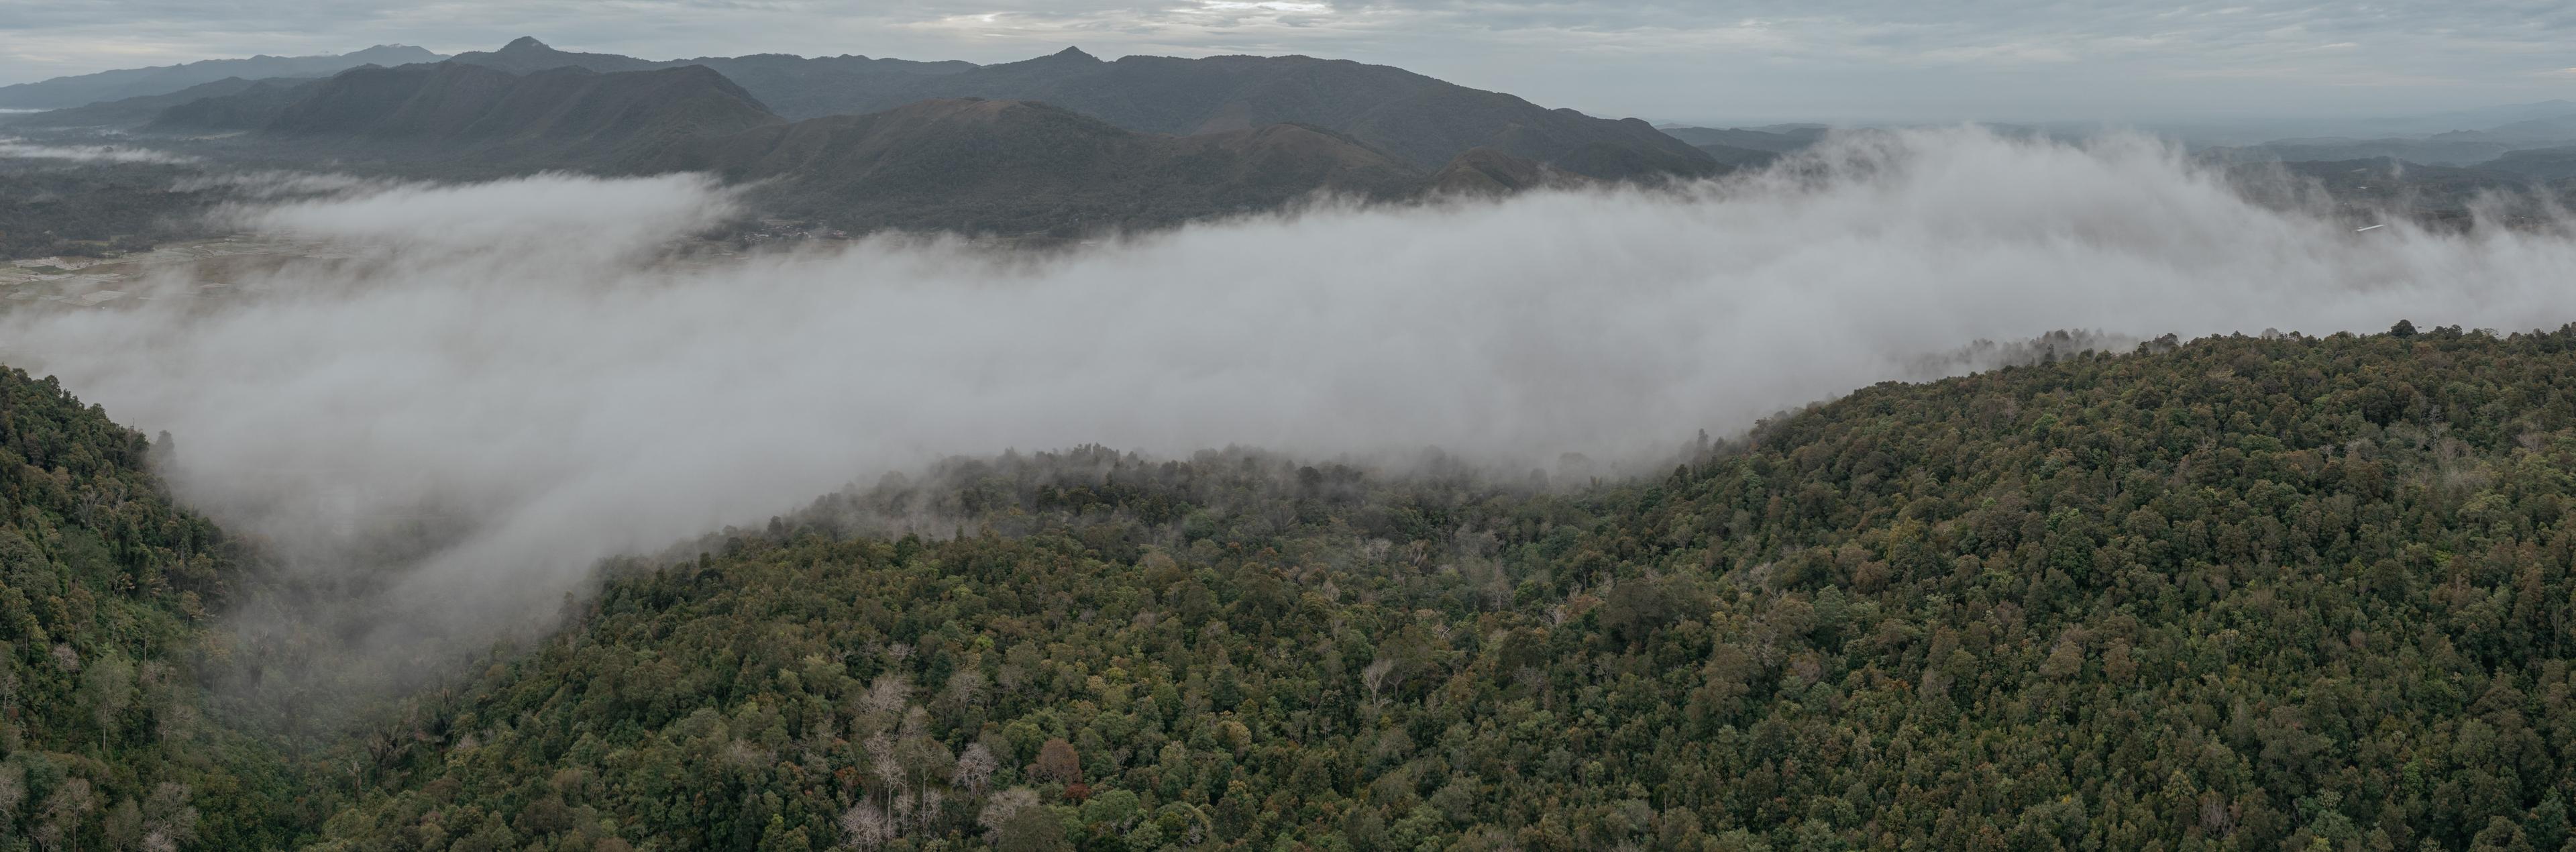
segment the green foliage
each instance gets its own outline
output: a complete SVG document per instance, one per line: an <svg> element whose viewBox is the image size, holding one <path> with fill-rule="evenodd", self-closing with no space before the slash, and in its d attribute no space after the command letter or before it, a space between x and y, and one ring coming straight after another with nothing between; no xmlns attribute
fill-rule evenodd
<svg viewBox="0 0 2576 852"><path fill-rule="evenodd" d="M203 694L188 671L207 638L198 625L224 599L232 569L213 525L177 508L145 467L149 442L64 393L52 379L36 381L15 370L0 369L0 660L0 849L156 848L155 843L197 844L215 848L276 847L288 842L290 821L272 806L284 784L278 762L245 740L205 721Z"/></svg>
<svg viewBox="0 0 2576 852"><path fill-rule="evenodd" d="M2209 340L2157 355L2089 356L1924 385L1883 385L1783 418L1649 482L1567 496L1493 485L1440 466L1397 479L1231 452L1160 464L1095 450L954 465L935 483L840 496L678 565L625 564L561 636L496 663L464 689L424 698L389 736L373 785L325 830L336 848L915 848L1681 848L2554 848L2566 842L2576 754L2576 579L2576 331L2497 338L2442 328L2408 336ZM864 534L851 518L949 514L974 533L939 541Z"/></svg>

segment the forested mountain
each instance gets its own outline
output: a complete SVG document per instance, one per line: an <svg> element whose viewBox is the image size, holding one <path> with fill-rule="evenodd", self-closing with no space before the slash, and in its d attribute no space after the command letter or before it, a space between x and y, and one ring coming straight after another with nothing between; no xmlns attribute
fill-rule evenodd
<svg viewBox="0 0 2576 852"><path fill-rule="evenodd" d="M575 67L602 73L633 71L671 67L675 64L613 54L560 51L532 37L522 36L494 51L469 51L449 57L448 61L494 68L520 74L566 67Z"/></svg>
<svg viewBox="0 0 2576 852"><path fill-rule="evenodd" d="M438 63L386 68L370 67L343 72L299 95L261 129L271 136L318 140L364 140L370 144L449 157L469 152L484 160L583 165L623 162L684 139L732 133L780 121L745 91L707 68L693 66L628 73L599 74L570 66L520 75L474 65Z"/></svg>
<svg viewBox="0 0 2576 852"><path fill-rule="evenodd" d="M76 107L0 118L0 123L32 128L96 128L119 129L139 127L152 122L170 108L206 100L221 101L232 95L263 87L290 87L312 81L295 78L256 81L233 77L191 86L171 93L137 96Z"/></svg>
<svg viewBox="0 0 2576 852"><path fill-rule="evenodd" d="M1468 195L1504 195L1536 188L1575 186L1588 182L1584 178L1555 170L1547 165L1516 157L1486 148L1475 148L1463 154L1429 177L1432 192Z"/></svg>
<svg viewBox="0 0 2576 852"><path fill-rule="evenodd" d="M2519 150L2499 157L2482 165L2485 169L2507 172L2541 180L2563 180L2576 177L2576 146Z"/></svg>
<svg viewBox="0 0 2576 852"><path fill-rule="evenodd" d="M875 113L923 100L967 98L1040 101L1082 113L1133 131L1181 135L1251 129L1282 123L1311 125L1349 136L1426 171L1438 168L1472 148L1485 147L1595 177L1624 178L1707 174L1719 168L1706 154L1639 121L1598 119L1567 109L1548 110L1507 94L1471 89L1397 68L1298 56L1226 56L1197 59L1133 56L1106 63L1076 49L1020 62L984 66L842 57L810 59L770 56L656 62L615 55L556 51L531 38L521 38L496 52L459 54L453 61L523 71L570 65L608 73L689 63L714 67L790 118Z"/></svg>
<svg viewBox="0 0 2576 852"><path fill-rule="evenodd" d="M726 78L701 65L603 74L568 65L522 74L450 61L393 68L361 68L292 89L263 84L169 108L153 128L201 133L256 127L252 141L264 157L281 151L437 173L560 168L614 174L704 171L749 186L765 214L817 221L848 231L931 230L1066 237L1282 207L1319 192L1379 201L1447 191L1507 191L1579 181L1578 173L1631 170L1615 147L1567 154L1589 170L1546 165L1492 149L1475 149L1437 173L1332 130L1294 123L1180 135L1136 132L1048 103L971 99L928 100L862 116L831 116L788 124Z"/></svg>
<svg viewBox="0 0 2576 852"><path fill-rule="evenodd" d="M892 848L1669 849L2561 849L2576 772L2576 328L2504 338L2402 325L2387 335L2208 339L2156 354L2093 355L1921 385L1885 384L1778 419L1646 482L1559 493L1432 464L1406 477L1237 452L1158 462L1096 450L953 464L925 484L892 483L716 540L694 561L621 564L561 636L417 702L351 773L361 800L326 823L324 849ZM875 535L872 518L924 518L956 538Z"/></svg>
<svg viewBox="0 0 2576 852"><path fill-rule="evenodd" d="M1716 170L1704 154L1640 121L1596 119L1571 110L1549 110L1510 95L1467 88L1397 68L1298 56L1224 56L1199 59L1133 56L1106 63L1074 48L1051 56L942 75L907 78L908 86L877 92L853 91L843 109L864 112L926 97L981 97L1044 101L1138 131L1183 134L1237 130L1283 122L1307 124L1346 134L1423 168L1435 169L1471 148L1484 147L1597 177L1624 178L1664 174L1697 175Z"/></svg>
<svg viewBox="0 0 2576 852"><path fill-rule="evenodd" d="M326 85L328 81L278 79L261 81L222 96L201 97L176 103L161 110L145 120L142 129L160 133L200 133L256 130L267 127L291 106ZM94 108L63 112L78 112Z"/></svg>
<svg viewBox="0 0 2576 852"><path fill-rule="evenodd" d="M2436 166L2466 166L2487 162L2515 149L2514 145L2486 139L2437 139L2431 139L2296 139L2271 141L2248 150L2245 156L2275 159L2292 162L2331 161L2389 158Z"/></svg>
<svg viewBox="0 0 2576 852"><path fill-rule="evenodd" d="M312 814L296 814L283 791L292 789L289 766L248 739L209 722L194 665L226 650L203 627L229 600L237 577L229 547L214 525L173 505L162 485L146 470L151 443L66 394L52 379L38 381L15 369L0 368L0 660L0 849L280 848Z"/></svg>
<svg viewBox="0 0 2576 852"><path fill-rule="evenodd" d="M696 65L710 67L746 88L782 115L800 119L847 112L845 100L854 91L868 91L898 85L892 81L902 77L960 72L978 67L971 63L955 60L928 62L850 55L807 58L783 53L654 61L612 54L559 51L531 37L520 37L496 51L464 53L451 57L451 61L488 66L521 73L564 67L579 67L604 73Z"/></svg>
<svg viewBox="0 0 2576 852"><path fill-rule="evenodd" d="M1183 137L1135 133L1054 106L1012 101L946 100L923 102L867 116L836 116L762 128L679 146L641 170L704 170L740 183L783 177L763 190L771 210L817 217L853 231L886 228L1014 233L1060 229L1069 234L1104 225L1147 225L1280 206L1319 189L1372 198L1406 197L1423 189L1423 175L1403 163L1329 132L1291 125Z"/></svg>
<svg viewBox="0 0 2576 852"><path fill-rule="evenodd" d="M281 77L322 77L367 64L392 65L439 61L442 57L425 49L404 45L380 45L338 56L277 57L263 55L245 59L206 60L178 65L108 71L0 87L0 108L59 109L133 97L165 94L231 77L254 79Z"/></svg>

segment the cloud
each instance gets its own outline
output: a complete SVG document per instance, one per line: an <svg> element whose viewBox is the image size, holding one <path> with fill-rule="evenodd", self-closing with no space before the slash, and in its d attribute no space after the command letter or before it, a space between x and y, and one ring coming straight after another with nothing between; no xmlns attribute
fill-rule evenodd
<svg viewBox="0 0 2576 852"><path fill-rule="evenodd" d="M174 182L173 191L186 192L221 190L230 197L261 201L327 196L348 197L385 192L406 187L429 185L396 179L329 172L308 172L277 170L245 170L207 173L187 176ZM230 211L233 215L255 217L278 211L265 207Z"/></svg>
<svg viewBox="0 0 2576 852"><path fill-rule="evenodd" d="M0 159L23 159L56 160L86 163L100 162L121 163L179 163L194 162L197 158L147 149L127 146L57 145L34 144L14 139L0 138Z"/></svg>
<svg viewBox="0 0 2576 852"><path fill-rule="evenodd" d="M1167 455L1244 444L1315 458L1442 448L1474 461L1527 466L1574 451L1605 459L1656 460L1700 429L1726 434L1770 413L1916 371L1969 342L2075 328L2132 338L2264 330L2382 330L2399 319L2515 330L2576 320L2576 245L2563 230L2430 233L2400 223L2359 235L2346 223L2254 205L2164 147L2134 138L2071 146L1952 130L1851 138L1780 171L1677 193L1559 192L1424 208L1326 209L1232 221L1045 258L997 254L958 242L879 240L826 250L717 261L666 258L663 245L730 212L727 190L687 175L614 181L556 175L465 186L387 185L262 209L249 222L368 250L234 280L250 294L213 303L152 300L131 308L0 317L0 360L53 374L121 420L176 436L170 472L184 499L308 566L390 563L406 605L380 625L396 636L453 628L434 613L545 610L598 560L790 509L817 495L946 456L1097 443Z"/></svg>
<svg viewBox="0 0 2576 852"><path fill-rule="evenodd" d="M379 183L332 175L244 179L252 195L297 192L331 195L321 201L234 210L230 217L248 228L287 236L368 247L540 257L553 264L618 262L661 242L715 225L737 212L729 194L709 177L684 173L609 182L556 172L471 185L438 185L399 182Z"/></svg>

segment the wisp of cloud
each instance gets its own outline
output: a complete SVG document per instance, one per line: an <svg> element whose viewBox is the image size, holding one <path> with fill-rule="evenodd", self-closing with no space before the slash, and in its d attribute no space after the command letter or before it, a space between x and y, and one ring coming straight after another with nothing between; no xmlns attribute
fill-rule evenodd
<svg viewBox="0 0 2576 852"><path fill-rule="evenodd" d="M0 137L0 159L58 160L82 163L182 163L196 161L193 157L137 147L94 145L51 145L31 143L16 139Z"/></svg>
<svg viewBox="0 0 2576 852"><path fill-rule="evenodd" d="M847 484L951 455L1093 443L1165 454L1244 444L1312 457L1438 448L1472 459L1524 464L1575 451L1606 459L1656 459L1702 428L1724 434L1772 412L1908 373L1923 355L2070 327L2127 335L2384 329L2398 319L2523 330L2576 320L2576 242L2560 231L2427 232L2401 223L2362 234L2325 217L2255 205L2169 148L2139 138L2070 145L1951 129L1848 141L1774 171L1678 192L1558 191L1489 202L1311 210L1211 224L1039 258L1001 256L957 241L880 240L712 263L658 261L663 245L734 213L728 189L693 175L611 180L554 175L467 186L390 185L248 212L252 226L352 246L359 259L286 270L241 283L253 296L0 319L0 359L50 373L126 422L176 436L170 474L184 499L289 554L325 564L393 531L435 523L434 546L405 556L403 592L477 604L551 600L602 558L782 511Z"/></svg>

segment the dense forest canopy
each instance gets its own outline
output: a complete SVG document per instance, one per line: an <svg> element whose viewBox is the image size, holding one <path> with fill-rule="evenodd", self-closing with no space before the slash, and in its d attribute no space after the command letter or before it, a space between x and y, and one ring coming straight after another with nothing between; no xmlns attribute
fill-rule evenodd
<svg viewBox="0 0 2576 852"><path fill-rule="evenodd" d="M173 507L145 470L150 445L44 383L0 375L10 689L0 785L1 848L634 849L2575 849L2576 675L2576 328L2508 336L2403 326L2381 335L2231 337L2066 358L1927 384L1883 384L1770 421L1649 481L1565 487L1431 463L1401 474L1234 450L1159 461L1099 448L952 462L918 480L893 479L664 557L617 560L553 638L493 653L340 743L266 744L194 712L190 660L224 644L205 628L240 560L209 524Z"/></svg>
<svg viewBox="0 0 2576 852"><path fill-rule="evenodd" d="M265 745L210 720L197 673L206 655L224 653L206 622L229 601L239 577L233 550L212 523L175 506L147 469L150 442L77 401L54 381L0 367L0 661L0 849L276 848L288 844L312 814L295 814L289 768Z"/></svg>
<svg viewBox="0 0 2576 852"><path fill-rule="evenodd" d="M345 783L366 792L321 829L325 849L858 849L2327 848L2559 849L2569 842L2576 542L2576 330L2509 336L2403 328L2392 335L2209 339L2161 354L2091 355L1924 385L1884 385L1781 419L1650 482L1564 494L1435 475L1401 480L1236 452L1159 463L1095 449L962 465L930 487L844 495L676 566L624 565L559 637L412 704ZM920 513L922 499L980 518L954 539L853 535L842 518Z"/></svg>

